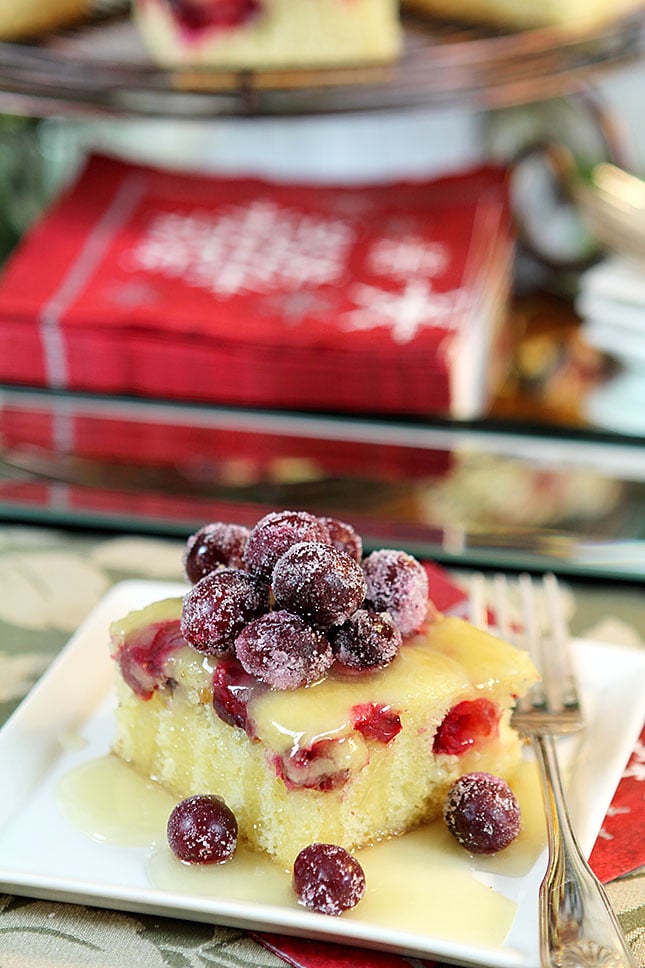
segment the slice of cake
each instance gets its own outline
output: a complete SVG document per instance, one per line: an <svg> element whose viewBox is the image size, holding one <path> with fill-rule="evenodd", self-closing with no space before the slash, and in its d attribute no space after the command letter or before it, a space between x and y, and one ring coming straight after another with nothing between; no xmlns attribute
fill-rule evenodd
<svg viewBox="0 0 645 968"><path fill-rule="evenodd" d="M613 22L643 8L643 0L564 0L543 0L539 3L529 3L516 0L462 0L457 4L452 0L403 0L403 7L415 11L450 20L493 25L508 30L519 30L544 27L558 28L565 32L582 33L600 29Z"/></svg>
<svg viewBox="0 0 645 968"><path fill-rule="evenodd" d="M112 649L119 668L117 724L114 752L145 775L155 778L179 798L211 792L223 798L236 816L241 837L288 868L300 850L313 842L334 843L351 851L440 816L448 787L461 774L482 770L509 779L519 762L521 742L509 723L513 703L538 677L526 654L457 618L438 615L428 599L427 574L418 561L403 552L385 550L362 557L360 541L349 525L299 512L284 512L261 519L245 540L239 527L232 541L225 525L210 525L188 542L185 570L196 582L184 598L162 601L117 621L111 628ZM228 560L241 560L242 567L230 567Z"/></svg>
<svg viewBox="0 0 645 968"><path fill-rule="evenodd" d="M16 40L34 36L82 21L91 14L93 5L90 0L38 0L0 0L0 40Z"/></svg>
<svg viewBox="0 0 645 968"><path fill-rule="evenodd" d="M242 69L313 67L388 62L398 55L402 43L397 0L291 0L146 0L134 0L134 17L141 36L155 61L164 66L185 66Z"/></svg>

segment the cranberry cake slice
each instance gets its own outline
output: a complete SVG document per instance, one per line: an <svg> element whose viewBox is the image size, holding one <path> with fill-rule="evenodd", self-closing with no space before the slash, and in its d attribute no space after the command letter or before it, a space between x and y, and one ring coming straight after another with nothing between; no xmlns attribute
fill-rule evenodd
<svg viewBox="0 0 645 968"><path fill-rule="evenodd" d="M182 66L259 69L277 67L319 67L392 61L398 54L402 45L397 0L300 0L296 3L292 0L134 0L134 17L143 41L156 61L164 66Z"/></svg>
<svg viewBox="0 0 645 968"><path fill-rule="evenodd" d="M233 568L223 559L222 525L209 525L188 540L185 564L195 583L183 598L166 600L129 614L111 627L112 651L118 666L115 754L181 797L212 793L223 798L236 816L241 837L288 869L301 849L314 842L333 843L352 851L440 816L448 787L462 774L480 770L510 779L521 755L521 741L509 723L513 702L538 678L527 654L460 619L437 614L428 598L426 571L405 552L386 550L362 556L360 539L349 525L297 511L267 514L247 535L244 552Z"/></svg>

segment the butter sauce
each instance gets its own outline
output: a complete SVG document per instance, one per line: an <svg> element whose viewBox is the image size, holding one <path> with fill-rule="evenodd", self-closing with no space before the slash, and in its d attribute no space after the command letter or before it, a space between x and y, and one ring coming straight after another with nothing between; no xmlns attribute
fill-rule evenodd
<svg viewBox="0 0 645 968"><path fill-rule="evenodd" d="M501 853L490 858L472 857L453 841L441 820L356 853L365 871L368 885L366 895L356 908L342 917L406 932L474 944L501 945L515 917L515 903L484 884L480 875L490 872L519 878L529 871L544 845L544 823L537 775L533 763L523 763L512 782L522 810L522 830L516 841ZM62 777L57 788L57 802L68 821L88 836L108 845L150 847L146 871L152 888L205 897L216 897L298 908L290 883L290 874L265 857L241 845L230 863L208 867L193 867L180 863L166 845L166 822L175 800L155 782L145 779L111 754L82 764Z"/></svg>

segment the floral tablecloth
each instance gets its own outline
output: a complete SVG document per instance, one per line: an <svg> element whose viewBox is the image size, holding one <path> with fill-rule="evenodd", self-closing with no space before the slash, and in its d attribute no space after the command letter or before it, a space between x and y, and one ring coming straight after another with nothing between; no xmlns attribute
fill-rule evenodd
<svg viewBox="0 0 645 968"><path fill-rule="evenodd" d="M307 942L282 943L283 939L255 938L242 931L167 918L130 914L0 894L0 968L118 968L135 964L140 968L237 968L243 966L278 968L288 962L308 968L370 968L394 964L393 958L331 945L312 945ZM105 536L27 527L0 527L0 724L7 718L87 614L117 580L136 577L157 580L181 580L181 542L150 537ZM609 883L608 892L634 951L638 966L645 966L645 868L641 868ZM597 625L597 611L589 610L593 627L584 627L585 635L619 641L645 648L645 597L630 610L628 622L616 612ZM631 784L645 782L645 747L640 742L628 767ZM569 597L579 625L584 592ZM620 802L611 807L607 821L622 823ZM612 841L610 825L601 831L601 840ZM395 959L400 965L419 962ZM640 798L645 816L645 793Z"/></svg>

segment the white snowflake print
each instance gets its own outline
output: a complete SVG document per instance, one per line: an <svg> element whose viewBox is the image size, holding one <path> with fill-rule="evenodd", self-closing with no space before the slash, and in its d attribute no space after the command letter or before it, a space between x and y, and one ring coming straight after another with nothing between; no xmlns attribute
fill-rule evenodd
<svg viewBox="0 0 645 968"><path fill-rule="evenodd" d="M337 218L311 215L285 208L271 201L256 199L248 204L231 206L217 214L196 210L189 214L167 213L156 216L145 234L128 254L125 263L128 268L156 273L211 292L217 297L229 297L244 291L264 293L337 283L343 274L348 252L354 241L354 230L347 222Z"/></svg>
<svg viewBox="0 0 645 968"><path fill-rule="evenodd" d="M449 262L449 251L444 244L420 238L416 236L406 236L402 237L384 237L377 240L370 248L367 258L367 264L369 269L381 275L402 279L407 279L414 276L433 277L444 271Z"/></svg>
<svg viewBox="0 0 645 968"><path fill-rule="evenodd" d="M316 290L301 290L296 292L282 293L277 293L266 296L258 308L259 311L267 311L273 315L279 315L285 325L290 326L298 325L313 315L331 314L334 310L334 302L330 296Z"/></svg>
<svg viewBox="0 0 645 968"><path fill-rule="evenodd" d="M607 811L607 817L610 818L616 816L626 815L631 813L631 809L628 807L619 808L610 806ZM615 839L613 834L607 831L603 826L600 830L598 836L602 839L609 841Z"/></svg>
<svg viewBox="0 0 645 968"><path fill-rule="evenodd" d="M440 294L432 290L431 284L426 279L411 279L406 282L402 291L390 291L365 284L356 285L350 289L349 295L359 308L346 312L340 319L350 330L369 330L380 327L388 327L395 342L402 344L412 341L423 328L441 328L447 330L457 328L459 321L459 304L463 294L459 289Z"/></svg>
<svg viewBox="0 0 645 968"><path fill-rule="evenodd" d="M632 756L622 775L623 778L631 778L639 782L645 780L645 744L639 740L636 745ZM631 813L630 807L609 807L607 814L608 817ZM603 826L598 835L603 839L612 841L613 837Z"/></svg>
<svg viewBox="0 0 645 968"><path fill-rule="evenodd" d="M638 781L645 781L645 743L639 740L636 746L632 757L628 765L623 774L623 778L632 778Z"/></svg>

